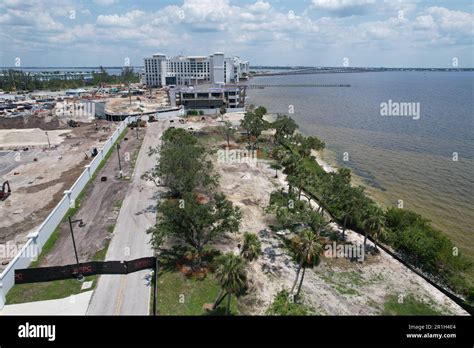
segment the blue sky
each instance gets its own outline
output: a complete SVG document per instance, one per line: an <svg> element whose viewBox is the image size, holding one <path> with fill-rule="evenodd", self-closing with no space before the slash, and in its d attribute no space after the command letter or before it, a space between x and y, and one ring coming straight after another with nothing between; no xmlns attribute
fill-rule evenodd
<svg viewBox="0 0 474 348"><path fill-rule="evenodd" d="M0 66L15 66L15 62L23 66L121 66L128 62L132 65L142 65L143 58L159 51L170 56L181 54L204 55L218 51L248 59L252 65L286 65L341 66L345 60L352 66L423 67L452 67L455 61L459 67L473 67L474 1L332 0L140 0L136 1L116 0L47 0L1 0L0 5Z"/></svg>

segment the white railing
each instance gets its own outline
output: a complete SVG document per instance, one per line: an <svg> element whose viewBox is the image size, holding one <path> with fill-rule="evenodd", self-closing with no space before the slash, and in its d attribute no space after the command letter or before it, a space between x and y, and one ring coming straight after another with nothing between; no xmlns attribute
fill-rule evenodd
<svg viewBox="0 0 474 348"><path fill-rule="evenodd" d="M128 117L121 123L119 127L107 141L97 155L85 168L85 169L69 190L65 191L62 199L56 206L35 232L28 235L28 240L17 255L10 262L7 267L0 275L0 309L4 307L5 303L5 296L14 284L14 273L16 269L20 269L27 268L33 260L41 251L45 244L51 236L65 216L68 210L75 206L75 201L87 184L115 142L120 136L126 128L128 124L135 119L132 117Z"/></svg>

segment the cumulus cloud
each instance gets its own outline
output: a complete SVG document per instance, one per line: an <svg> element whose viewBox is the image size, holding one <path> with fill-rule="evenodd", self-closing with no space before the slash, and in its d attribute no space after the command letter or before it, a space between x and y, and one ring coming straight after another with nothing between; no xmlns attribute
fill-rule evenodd
<svg viewBox="0 0 474 348"><path fill-rule="evenodd" d="M320 10L330 12L342 17L347 16L363 14L368 10L370 6L375 4L375 0L312 0L312 7L317 10Z"/></svg>
<svg viewBox="0 0 474 348"><path fill-rule="evenodd" d="M118 14L110 15L99 15L97 19L97 24L103 26L110 26L129 27L137 25L140 25L139 20L145 16L145 12L137 10L133 10L133 11L126 13L123 15L116 15Z"/></svg>
<svg viewBox="0 0 474 348"><path fill-rule="evenodd" d="M157 50L171 54L180 53L184 50L204 54L217 50L240 54L270 51L277 55L284 52L298 57L298 52L321 52L321 47L329 51L335 47L348 51L355 45L380 49L406 45L425 47L429 45L466 45L473 40L472 24L474 19L472 13L451 10L440 6L418 6L397 2L384 6L380 1L374 4L374 0L313 0L310 7L304 11L290 14L285 8L272 6L269 1L258 0L251 3L242 4L237 1L223 0L186 0L148 12L139 6L123 11L110 11L106 14L99 8L89 8L96 15L81 16L80 21L71 21L66 18L70 8L81 14L87 10L68 0L51 0L50 5L36 1L22 0L22 7L19 0L5 0L0 5L0 44L4 47L21 47L26 49L30 46L38 50L63 49L64 43L71 49L87 49L89 43L92 50L102 46L104 52L133 51L140 58ZM347 17L359 13L357 18ZM398 11L403 11L403 16L399 16Z"/></svg>

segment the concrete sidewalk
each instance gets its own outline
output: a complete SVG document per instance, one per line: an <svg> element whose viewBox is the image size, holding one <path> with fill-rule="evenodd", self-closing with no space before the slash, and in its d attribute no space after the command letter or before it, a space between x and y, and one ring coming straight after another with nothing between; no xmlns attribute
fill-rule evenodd
<svg viewBox="0 0 474 348"><path fill-rule="evenodd" d="M60 299L33 302L17 304L7 305L0 311L0 315L6 316L21 315L85 315L92 295L94 291L87 291L79 294Z"/></svg>

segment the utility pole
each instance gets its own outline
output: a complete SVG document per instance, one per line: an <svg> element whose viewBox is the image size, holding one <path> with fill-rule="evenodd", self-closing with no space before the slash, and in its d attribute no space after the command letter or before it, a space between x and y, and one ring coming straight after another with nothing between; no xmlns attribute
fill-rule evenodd
<svg viewBox="0 0 474 348"><path fill-rule="evenodd" d="M139 130L141 119L141 117L138 117L136 120L136 138L139 139Z"/></svg>
<svg viewBox="0 0 474 348"><path fill-rule="evenodd" d="M48 144L48 148L52 147L51 146L49 136L47 131L45 131L45 133L47 137Z"/></svg>
<svg viewBox="0 0 474 348"><path fill-rule="evenodd" d="M72 238L74 250L76 260L78 276L77 274L77 280L82 282L84 278L82 274L79 273L79 262L76 245L74 235L73 229L73 225L72 224L76 222L80 222L80 226L82 226L84 225L82 219L73 221L71 221L71 217L69 215L68 217L70 228L70 230Z"/></svg>
<svg viewBox="0 0 474 348"><path fill-rule="evenodd" d="M117 149L118 161L119 165L120 177L122 177L122 169L121 164L120 151L119 153L120 147L120 145L121 144L117 143Z"/></svg>

